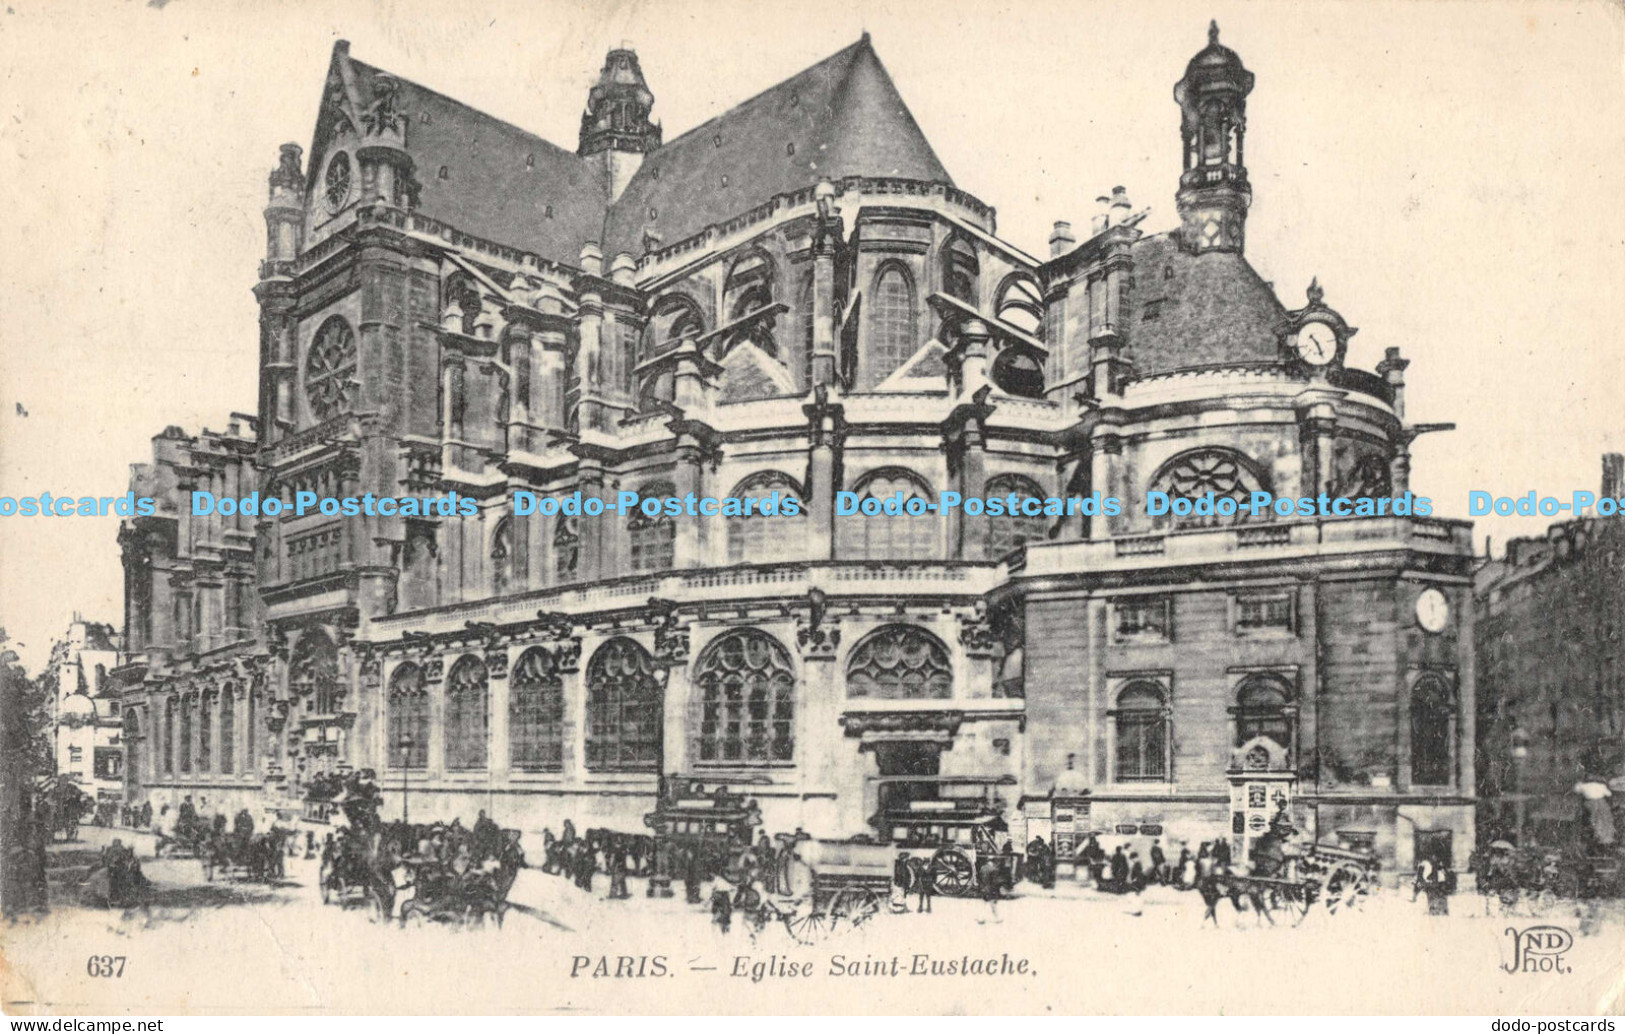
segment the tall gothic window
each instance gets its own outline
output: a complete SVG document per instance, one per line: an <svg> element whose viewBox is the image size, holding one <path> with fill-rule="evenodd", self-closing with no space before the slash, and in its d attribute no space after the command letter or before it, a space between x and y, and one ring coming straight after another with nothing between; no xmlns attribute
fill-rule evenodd
<svg viewBox="0 0 1625 1034"><path fill-rule="evenodd" d="M936 636L916 626L895 624L883 627L871 633L855 646L848 662L846 678L848 696L852 698L896 699L948 699L952 692L953 676L947 647Z"/></svg>
<svg viewBox="0 0 1625 1034"><path fill-rule="evenodd" d="M1291 704L1291 689L1282 679L1270 675L1260 674L1248 677L1238 689L1235 712L1235 745L1239 747L1259 737L1269 738L1286 751L1292 748L1295 714Z"/></svg>
<svg viewBox="0 0 1625 1034"><path fill-rule="evenodd" d="M349 409L359 384L357 380L357 353L354 332L342 317L332 316L320 326L308 350L305 371L305 393L312 416L320 422Z"/></svg>
<svg viewBox="0 0 1625 1034"><path fill-rule="evenodd" d="M487 764L487 734L489 718L489 694L487 665L481 658L466 654L456 662L446 680L445 723L445 766L448 771L484 769Z"/></svg>
<svg viewBox="0 0 1625 1034"><path fill-rule="evenodd" d="M753 515L728 516L727 520L728 534L728 558L730 563L761 563L805 558L806 552L806 509L800 485L787 475L777 471L762 471L745 478L733 490L731 497L742 501L748 499L753 501ZM758 506L774 492L778 493L780 513L776 516L762 516ZM799 515L792 518L783 514L782 502L787 498L795 499L801 508Z"/></svg>
<svg viewBox="0 0 1625 1034"><path fill-rule="evenodd" d="M386 762L391 766L422 770L427 767L429 744L430 706L422 670L415 664L405 663L397 667L391 677L388 694L386 722L389 754Z"/></svg>
<svg viewBox="0 0 1625 1034"><path fill-rule="evenodd" d="M214 692L206 692L202 695L199 716L199 725L198 772L207 773L212 771L213 764L212 721L214 709Z"/></svg>
<svg viewBox="0 0 1625 1034"><path fill-rule="evenodd" d="M565 584L575 581L578 573L579 561L579 535L577 518L569 515L561 515L556 518L553 539L554 584Z"/></svg>
<svg viewBox="0 0 1625 1034"><path fill-rule="evenodd" d="M259 690L251 683L246 696L244 756L243 771L252 774L258 771L259 763L256 751L258 732L256 724L259 716Z"/></svg>
<svg viewBox="0 0 1625 1034"><path fill-rule="evenodd" d="M164 703L164 771L173 774L176 769L176 711L179 706L176 701L176 697L170 697Z"/></svg>
<svg viewBox="0 0 1625 1034"><path fill-rule="evenodd" d="M179 740L179 772L190 773L192 769L192 739L193 725L196 707L196 696L189 693L182 697L180 713Z"/></svg>
<svg viewBox="0 0 1625 1034"><path fill-rule="evenodd" d="M1424 785L1443 786L1453 784L1453 729L1454 709L1448 688L1438 677L1428 676L1418 682L1412 692L1410 719L1411 727L1411 765L1412 783Z"/></svg>
<svg viewBox="0 0 1625 1034"><path fill-rule="evenodd" d="M937 556L939 519L928 510L921 515L864 514L862 508L865 501L873 499L881 506L901 492L904 502L917 498L927 503L935 501L929 485L911 472L898 468L882 468L866 475L855 484L854 491L859 499L859 513L837 520L842 541L841 552L842 558L880 560L931 560Z"/></svg>
<svg viewBox="0 0 1625 1034"><path fill-rule="evenodd" d="M984 557L990 560L997 560L1018 547L1033 542L1043 541L1047 533L1047 520L1044 516L1021 513L1012 514L1007 511L1004 515L987 517ZM1027 498L1042 503L1044 492L1032 480L1016 475L1002 475L989 481L984 490L984 497L1003 499L1008 507L1012 495L1016 497L1014 501L1021 505Z"/></svg>
<svg viewBox="0 0 1625 1034"><path fill-rule="evenodd" d="M235 684L228 683L222 691L220 699L219 721L220 725L219 740L219 771L223 774L232 774L235 768L235 759L234 755L236 743L235 712L236 688Z"/></svg>
<svg viewBox="0 0 1625 1034"><path fill-rule="evenodd" d="M492 537L490 556L492 589L493 595L502 595L512 586L514 559L513 527L511 519L503 519L498 525Z"/></svg>
<svg viewBox="0 0 1625 1034"><path fill-rule="evenodd" d="M303 698L308 712L315 715L328 715L336 713L343 695L338 672L337 649L325 632L317 628L310 628L301 635L295 647L289 668L289 684L294 693Z"/></svg>
<svg viewBox="0 0 1625 1034"><path fill-rule="evenodd" d="M129 788L133 789L141 784L144 773L141 766L143 762L141 754L142 744L140 718L136 708L127 708L122 719L122 732L125 751L125 771Z"/></svg>
<svg viewBox="0 0 1625 1034"><path fill-rule="evenodd" d="M917 349L915 323L915 293L909 273L900 265L893 263L883 266L875 279L869 319L869 340L867 352L867 386L873 387L903 365Z"/></svg>
<svg viewBox="0 0 1625 1034"><path fill-rule="evenodd" d="M509 734L511 765L517 772L559 772L563 766L563 681L551 652L533 648L523 653L510 674Z"/></svg>
<svg viewBox="0 0 1625 1034"><path fill-rule="evenodd" d="M792 761L795 676L788 652L775 638L755 629L740 629L723 634L709 646L695 667L694 683L698 687L690 722L696 733L693 756L700 763L755 765Z"/></svg>
<svg viewBox="0 0 1625 1034"><path fill-rule="evenodd" d="M639 508L628 520L631 569L636 572L649 572L670 570L674 562L675 523L671 517L663 512L652 518ZM641 487L637 493L642 498L675 496L675 488L668 482L654 482Z"/></svg>
<svg viewBox="0 0 1625 1034"><path fill-rule="evenodd" d="M815 280L813 269L809 266L802 278L797 298L797 330L794 336L795 343L790 351L795 354L787 357L787 365L797 382L797 390L806 390L812 382L811 369L814 344Z"/></svg>
<svg viewBox="0 0 1625 1034"><path fill-rule="evenodd" d="M587 710L586 769L595 772L659 772L662 756L664 713L663 688L656 675L652 656L634 640L619 636L605 643L594 655L587 672Z"/></svg>
<svg viewBox="0 0 1625 1034"><path fill-rule="evenodd" d="M1248 517L1240 505L1247 502L1252 492L1266 488L1264 480L1247 458L1231 450L1219 448L1201 448L1178 455L1164 465L1152 480L1150 490L1165 493L1172 499L1188 499L1194 504L1211 494L1215 503L1222 499L1235 500L1238 505L1235 514L1174 516L1167 514L1156 517L1153 522L1157 527L1194 528L1227 526L1245 521Z"/></svg>
<svg viewBox="0 0 1625 1034"><path fill-rule="evenodd" d="M1168 775L1168 752L1169 740L1167 700L1161 686L1151 682L1134 682L1119 692L1113 714L1115 739L1116 781L1165 781Z"/></svg>
<svg viewBox="0 0 1625 1034"><path fill-rule="evenodd" d="M978 304L979 264L974 246L963 237L955 235L946 245L941 252L943 292L973 306Z"/></svg>

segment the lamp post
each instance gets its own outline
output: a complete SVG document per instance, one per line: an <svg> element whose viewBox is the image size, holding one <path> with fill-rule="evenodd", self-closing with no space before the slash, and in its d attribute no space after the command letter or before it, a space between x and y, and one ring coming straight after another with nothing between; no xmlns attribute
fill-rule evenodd
<svg viewBox="0 0 1625 1034"><path fill-rule="evenodd" d="M410 760L411 750L414 744L410 733L404 733L400 741L402 776L402 819L403 825L409 823L408 799Z"/></svg>
<svg viewBox="0 0 1625 1034"><path fill-rule="evenodd" d="M1525 762L1529 755L1529 734L1520 726L1511 731L1512 747L1511 751L1515 812L1515 829L1517 846L1522 849L1525 845L1524 836L1526 805L1523 771Z"/></svg>

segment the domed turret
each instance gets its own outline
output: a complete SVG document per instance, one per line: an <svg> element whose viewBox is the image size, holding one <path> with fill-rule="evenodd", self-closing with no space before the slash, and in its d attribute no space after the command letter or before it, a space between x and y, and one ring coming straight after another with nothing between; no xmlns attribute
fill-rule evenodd
<svg viewBox="0 0 1625 1034"><path fill-rule="evenodd" d="M1255 82L1235 52L1220 44L1217 22L1209 24L1209 45L1192 58L1173 93L1182 110L1183 171L1177 198L1182 224L1182 244L1192 252L1244 250L1245 218L1252 197L1244 163L1245 101Z"/></svg>

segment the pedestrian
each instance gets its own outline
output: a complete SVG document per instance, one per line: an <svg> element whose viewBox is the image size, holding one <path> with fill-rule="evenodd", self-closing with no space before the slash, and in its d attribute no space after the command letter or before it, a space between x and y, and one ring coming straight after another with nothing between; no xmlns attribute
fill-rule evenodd
<svg viewBox="0 0 1625 1034"><path fill-rule="evenodd" d="M906 898L912 876L909 858L906 852L899 852L895 861L889 899L889 910L893 913L899 914L907 912Z"/></svg>
<svg viewBox="0 0 1625 1034"><path fill-rule="evenodd" d="M1130 874L1130 867L1122 846L1118 845L1111 856L1109 885L1105 888L1114 893L1122 893L1126 891Z"/></svg>
<svg viewBox="0 0 1625 1034"><path fill-rule="evenodd" d="M916 914L926 914L932 912L932 899L935 893L933 877L930 871L922 868L913 873L918 893L918 899L916 907Z"/></svg>
<svg viewBox="0 0 1625 1034"><path fill-rule="evenodd" d="M1443 916L1449 914L1449 896L1452 889L1453 874L1445 863L1431 865L1431 871L1424 890L1428 900L1428 915Z"/></svg>
<svg viewBox="0 0 1625 1034"><path fill-rule="evenodd" d="M1160 840L1154 840L1150 850L1150 881L1161 884L1169 882L1166 856L1160 844Z"/></svg>
<svg viewBox="0 0 1625 1034"><path fill-rule="evenodd" d="M1147 874L1136 852L1131 852L1128 879L1130 889L1136 894L1141 893L1147 884L1148 880Z"/></svg>
<svg viewBox="0 0 1625 1034"><path fill-rule="evenodd" d="M1214 841L1213 862L1215 871L1228 873L1232 860L1231 848L1227 839L1219 838Z"/></svg>
<svg viewBox="0 0 1625 1034"><path fill-rule="evenodd" d="M719 883L713 890L711 901L711 907L713 919L723 934L727 934L730 929L733 908L731 898L725 885Z"/></svg>
<svg viewBox="0 0 1625 1034"><path fill-rule="evenodd" d="M1198 877L1197 864L1188 847L1182 847L1178 867L1177 884L1182 889L1189 889L1194 886Z"/></svg>
<svg viewBox="0 0 1625 1034"><path fill-rule="evenodd" d="M998 921L997 901L1001 897L1003 878L998 865L992 858L983 858L978 868L977 874L983 899L988 903L992 919Z"/></svg>
<svg viewBox="0 0 1625 1034"><path fill-rule="evenodd" d="M608 897L613 900L622 900L630 897L627 885L627 874L626 855L623 844L615 844L610 860L611 887Z"/></svg>
<svg viewBox="0 0 1625 1034"><path fill-rule="evenodd" d="M697 849L691 847L684 850L683 865L685 892L685 899L687 903L697 905L702 903L700 862Z"/></svg>

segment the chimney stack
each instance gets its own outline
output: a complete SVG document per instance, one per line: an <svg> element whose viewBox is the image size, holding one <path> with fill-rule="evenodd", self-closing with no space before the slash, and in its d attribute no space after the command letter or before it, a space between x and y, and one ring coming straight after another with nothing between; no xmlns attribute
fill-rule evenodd
<svg viewBox="0 0 1625 1034"><path fill-rule="evenodd" d="M1618 453L1605 453L1602 458L1601 497L1617 499L1625 495L1625 455Z"/></svg>
<svg viewBox="0 0 1625 1034"><path fill-rule="evenodd" d="M1069 222L1065 221L1056 221L1049 239L1050 257L1055 258L1068 253L1076 244L1076 239Z"/></svg>
<svg viewBox="0 0 1625 1034"><path fill-rule="evenodd" d="M1115 186L1112 191L1110 203L1110 226L1120 226L1127 222L1131 214L1131 205L1126 192L1126 188L1122 186Z"/></svg>

